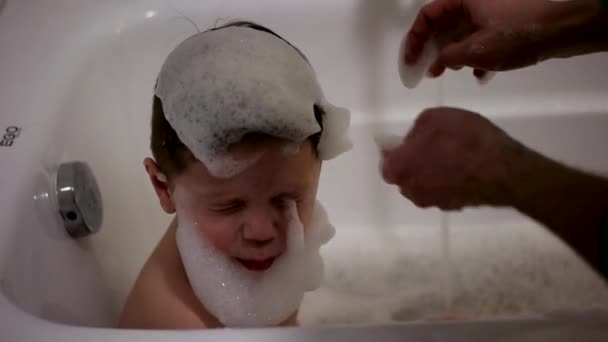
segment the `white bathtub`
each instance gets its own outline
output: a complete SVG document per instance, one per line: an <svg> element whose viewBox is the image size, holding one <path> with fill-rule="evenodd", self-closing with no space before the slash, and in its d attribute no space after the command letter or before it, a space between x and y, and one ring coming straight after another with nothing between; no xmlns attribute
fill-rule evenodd
<svg viewBox="0 0 608 342"><path fill-rule="evenodd" d="M571 340L600 339L608 333L608 288L573 252L540 227L512 210L477 209L449 215L450 262L443 258L439 211L417 209L381 181L377 168L378 154L369 134L377 127L402 134L420 109L442 103L481 111L524 142L557 159L596 172L608 172L608 55L599 54L566 61L551 61L541 66L497 76L488 87L479 87L468 73L450 74L440 82L427 80L413 92L400 87L395 60L399 41L411 20L408 1L335 0L331 1L176 1L0 0L0 131L17 127L22 131L9 146L0 146L0 341L129 341L141 337L149 341L240 340L379 340L485 341L502 339L513 341L543 338ZM319 195L338 230L336 238L323 250L327 263L327 278L322 288L306 296L300 317L306 328L172 332L113 330L121 304L145 259L171 219L162 213L144 174L142 159L148 155L149 120L154 79L164 57L179 42L196 31L179 13L185 14L203 30L213 25L216 19L250 18L272 28L304 51L315 67L329 100L352 109L355 149L347 155L324 165ZM99 233L79 241L69 237L62 226L52 197L40 196L53 188L53 178L59 163L73 160L87 161L97 176L105 206L104 225ZM422 318L447 313L471 318L454 322L420 322Z"/></svg>

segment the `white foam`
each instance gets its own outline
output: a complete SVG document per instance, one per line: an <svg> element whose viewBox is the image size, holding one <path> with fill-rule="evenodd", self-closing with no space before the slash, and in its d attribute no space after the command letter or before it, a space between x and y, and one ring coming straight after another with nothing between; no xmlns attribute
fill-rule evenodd
<svg viewBox="0 0 608 342"><path fill-rule="evenodd" d="M375 322L388 323L396 321L409 321L449 315L459 316L463 319L473 319L547 313L557 310L597 307L608 308L608 289L604 280L587 265L564 243L544 228L530 221L530 223L521 222L452 226L450 237L450 279L445 279L444 267L437 227L423 226L400 226L393 229L362 229L345 226L340 228L347 234L338 234L322 252L326 266L325 281L319 289L306 294L301 308L300 323L304 325L335 324L367 324ZM451 298L448 311L444 305L448 285Z"/></svg>
<svg viewBox="0 0 608 342"><path fill-rule="evenodd" d="M305 244L308 246L322 246L329 242L335 235L335 229L329 221L329 218L325 209L318 201L315 207L311 224L308 228L305 237ZM312 291L318 288L322 283L324 271L324 265L323 260L319 252L319 248L310 248L310 259L311 271L312 271L307 280L307 291Z"/></svg>
<svg viewBox="0 0 608 342"><path fill-rule="evenodd" d="M284 41L268 33L244 27L230 27L217 30L204 32L187 39L172 51L164 63L159 74L155 93L161 99L166 118L176 132L179 138L191 151L195 157L204 163L213 175L228 178L230 173L225 170L226 163L219 161L225 157L228 146L239 141L247 133L255 132L299 142L320 131L321 127L315 118L314 105L321 107L325 113L323 123L325 131L319 149L322 155L334 157L347 149L348 111L331 106L325 99L312 67L294 48ZM339 148L332 142L340 142Z"/></svg>
<svg viewBox="0 0 608 342"><path fill-rule="evenodd" d="M428 42L424 45L423 50L415 65L409 65L405 63L406 39L408 37L404 37L401 43L399 57L398 65L400 78L403 85L408 88L411 89L415 88L420 82L425 75L427 75L430 67L437 57L438 51L436 43L432 40Z"/></svg>
<svg viewBox="0 0 608 342"><path fill-rule="evenodd" d="M282 148L282 152L286 155L292 155L296 154L300 151L301 145L300 143L290 142L288 143L286 143Z"/></svg>
<svg viewBox="0 0 608 342"><path fill-rule="evenodd" d="M373 138L377 146L381 150L390 150L394 149L400 145L403 141L403 136L388 133L380 131L373 132Z"/></svg>
<svg viewBox="0 0 608 342"><path fill-rule="evenodd" d="M248 271L220 252L200 233L203 223L198 224L192 220L184 205L185 189L177 188L176 193L177 213L178 217L177 244L188 278L195 294L208 311L227 327L251 327L276 325L284 321L298 309L305 292L317 289L321 283L323 271L323 261L319 253L320 246L328 241L333 235L334 230L327 220L327 216L320 203L316 207L311 225L305 230L300 220L294 202L290 206L291 219L288 226L287 249L275 262L272 267L263 273Z"/></svg>
<svg viewBox="0 0 608 342"><path fill-rule="evenodd" d="M227 154L215 158L209 165L205 164L211 172L213 174L217 177L221 176L222 177L230 178L240 173L259 160L263 155L263 153L256 153L249 158L236 160L231 155Z"/></svg>
<svg viewBox="0 0 608 342"><path fill-rule="evenodd" d="M328 103L326 103L323 108L326 112L323 122L323 130L319 144L319 155L322 160L330 160L350 150L353 146L353 145L347 133L350 123L350 113L347 109L336 107Z"/></svg>
<svg viewBox="0 0 608 342"><path fill-rule="evenodd" d="M412 89L416 88L424 77L428 76L430 68L438 56L438 47L435 41L432 39L424 45L423 50L415 65L409 65L405 63L406 38L405 36L401 42L398 65L400 78L403 85L407 88ZM485 75L477 80L480 85L484 85L490 82L494 77L496 73L491 71L486 71Z"/></svg>

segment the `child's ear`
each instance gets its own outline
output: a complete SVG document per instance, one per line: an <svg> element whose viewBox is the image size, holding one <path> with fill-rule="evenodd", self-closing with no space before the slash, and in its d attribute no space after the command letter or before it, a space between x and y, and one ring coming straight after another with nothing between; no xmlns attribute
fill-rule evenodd
<svg viewBox="0 0 608 342"><path fill-rule="evenodd" d="M144 163L145 169L149 176L150 180L158 198L159 198L160 204L164 211L170 214L176 213L175 207L170 193L169 182L166 176L160 170L158 166L155 161L150 158L145 158Z"/></svg>

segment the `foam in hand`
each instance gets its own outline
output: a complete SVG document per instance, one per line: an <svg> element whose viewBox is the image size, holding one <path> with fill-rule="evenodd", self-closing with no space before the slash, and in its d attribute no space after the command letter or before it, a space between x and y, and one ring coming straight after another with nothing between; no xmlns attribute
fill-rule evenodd
<svg viewBox="0 0 608 342"><path fill-rule="evenodd" d="M398 65L400 78L403 85L408 88L411 89L415 88L420 82L425 75L427 75L430 67L437 57L438 51L436 43L432 39L424 45L422 52L414 65L410 65L406 64L405 59L406 46L407 36L402 39L400 48Z"/></svg>
<svg viewBox="0 0 608 342"><path fill-rule="evenodd" d="M406 88L413 89L417 87L423 78L429 74L429 69L437 58L439 53L439 50L437 44L434 39L429 40L424 46L422 51L417 61L414 65L408 65L405 61L406 44L407 36L402 39L400 48L398 66L400 78L402 83ZM484 85L488 83L495 75L495 72L487 71L483 77L478 79L479 84Z"/></svg>
<svg viewBox="0 0 608 342"><path fill-rule="evenodd" d="M352 145L348 137L349 113L346 109L335 107L327 102L318 83L313 68L294 48L284 41L268 33L245 27L229 27L197 34L185 40L172 51L164 63L159 74L155 93L161 100L166 119L176 132L179 138L198 160L202 161L213 175L220 177L229 177L245 169L252 162L231 160L227 152L229 146L237 142L248 132L262 133L299 143L322 129L315 117L314 106L319 106L324 111L322 136L318 151L324 160L330 159L350 149Z"/></svg>
<svg viewBox="0 0 608 342"><path fill-rule="evenodd" d="M402 143L404 138L401 136L380 131L378 131L373 133L373 138L375 142L377 147L381 150L392 150L398 147Z"/></svg>
<svg viewBox="0 0 608 342"><path fill-rule="evenodd" d="M184 202L186 189L177 187L175 198L177 205L178 226L176 234L177 246L190 283L196 296L208 311L227 327L256 327L277 325L285 321L298 309L303 297L304 293L319 288L323 275L323 261L319 253L319 248L333 237L335 230L328 220L326 212L318 202L310 225L305 230L299 218L295 203L290 204L291 219L287 229L287 246L285 251L270 268L262 273L250 271L216 249L205 237L200 223L193 220L184 208L188 207Z"/></svg>

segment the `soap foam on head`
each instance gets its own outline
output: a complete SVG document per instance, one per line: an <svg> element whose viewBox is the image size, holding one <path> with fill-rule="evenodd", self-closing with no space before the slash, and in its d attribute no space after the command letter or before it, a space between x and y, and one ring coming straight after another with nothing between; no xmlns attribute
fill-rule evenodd
<svg viewBox="0 0 608 342"><path fill-rule="evenodd" d="M346 133L350 124L350 112L344 108L335 107L327 102L324 107L326 113L323 122L323 130L319 144L319 155L322 160L330 160L351 149L353 145L349 137Z"/></svg>
<svg viewBox="0 0 608 342"><path fill-rule="evenodd" d="M267 271L260 273L247 270L232 259L218 251L205 237L200 226L205 223L193 221L185 209L188 198L186 189L178 187L175 192L175 197L178 220L178 226L176 234L177 246L189 280L195 294L208 311L227 327L253 327L278 325L290 317L298 308L305 292L314 290L320 286L323 273L323 262L319 252L320 247L333 237L335 230L328 220L327 215L320 203L316 205L310 226L305 230L298 216L295 203L290 203L289 212L291 219L288 226L286 250Z"/></svg>
<svg viewBox="0 0 608 342"><path fill-rule="evenodd" d="M184 144L196 158L204 163L212 174L218 177L230 177L248 165L235 165L234 161L226 161L228 146L239 141L245 134L253 132L266 134L299 143L322 129L314 114L315 105L324 110L323 130L319 151L324 160L332 158L353 147L347 135L349 111L331 105L325 100L314 71L308 62L288 43L268 33L245 27L229 27L197 34L185 40L166 59L159 74L155 93L161 100L166 118Z"/></svg>

